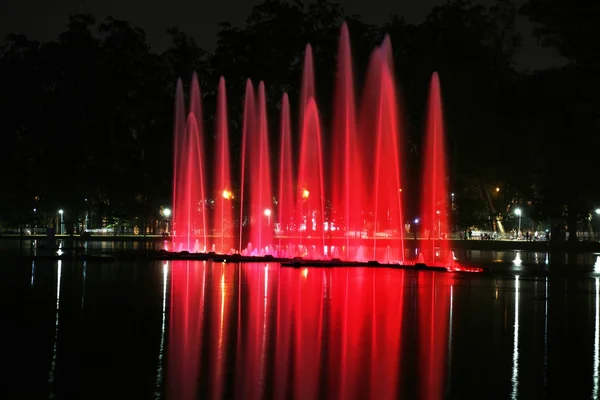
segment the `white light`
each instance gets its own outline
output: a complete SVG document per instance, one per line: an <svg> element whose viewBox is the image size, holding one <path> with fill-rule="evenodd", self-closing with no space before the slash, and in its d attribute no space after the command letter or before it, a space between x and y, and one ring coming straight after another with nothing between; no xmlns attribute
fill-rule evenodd
<svg viewBox="0 0 600 400"><path fill-rule="evenodd" d="M598 215L600 215L600 208L599 208L595 210L595 213Z"/></svg>
<svg viewBox="0 0 600 400"><path fill-rule="evenodd" d="M265 209L264 211L264 215L268 217L272 216L271 215L271 210L269 209Z"/></svg>
<svg viewBox="0 0 600 400"><path fill-rule="evenodd" d="M512 377L511 381L512 383L512 388L511 399L518 399L519 369L519 293L520 289L519 278L518 274L515 278L515 307L514 322L513 345L513 354Z"/></svg>
<svg viewBox="0 0 600 400"><path fill-rule="evenodd" d="M171 214L171 210L168 208L164 208L166 209L163 209L162 213L164 217L169 217Z"/></svg>
<svg viewBox="0 0 600 400"><path fill-rule="evenodd" d="M522 212L520 208L518 208L514 210L515 215L520 216L521 216Z"/></svg>
<svg viewBox="0 0 600 400"><path fill-rule="evenodd" d="M418 224L419 222L419 218L416 218L414 221L415 224Z"/></svg>
<svg viewBox="0 0 600 400"><path fill-rule="evenodd" d="M64 212L61 208L58 212L58 213L62 215Z"/></svg>

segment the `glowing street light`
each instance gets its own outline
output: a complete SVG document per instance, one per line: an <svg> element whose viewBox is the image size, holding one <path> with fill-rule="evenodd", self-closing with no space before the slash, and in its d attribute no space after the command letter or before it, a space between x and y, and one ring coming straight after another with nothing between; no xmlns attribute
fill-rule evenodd
<svg viewBox="0 0 600 400"><path fill-rule="evenodd" d="M271 210L270 209L266 209L264 210L264 214L268 219L268 226L270 226L270 225Z"/></svg>
<svg viewBox="0 0 600 400"><path fill-rule="evenodd" d="M306 189L304 189L302 193L302 197L305 199L309 199L308 198L310 194L308 190Z"/></svg>
<svg viewBox="0 0 600 400"><path fill-rule="evenodd" d="M60 215L60 220L61 224L60 233L61 235L64 234L64 211L65 210L61 209L57 211Z"/></svg>
<svg viewBox="0 0 600 400"><path fill-rule="evenodd" d="M169 222L168 220L172 213L171 209L167 208L163 208L161 211L161 215L166 219L166 227L165 232L168 233L169 231Z"/></svg>
<svg viewBox="0 0 600 400"><path fill-rule="evenodd" d="M595 210L595 213L598 215L600 215L600 208L599 208Z"/></svg>
<svg viewBox="0 0 600 400"><path fill-rule="evenodd" d="M522 212L520 208L516 208L514 211L515 215L517 215L519 219L518 220L518 224L517 239L521 231L521 220Z"/></svg>
<svg viewBox="0 0 600 400"><path fill-rule="evenodd" d="M221 214L222 226L221 234L222 242L222 251L223 255L225 253L224 244L225 223L224 214L225 204L225 200L230 200L234 198L233 194L230 190L226 189L224 189L222 193L222 199L223 197Z"/></svg>
<svg viewBox="0 0 600 400"><path fill-rule="evenodd" d="M498 188L497 186L495 189L496 192L499 192L500 190L499 186Z"/></svg>

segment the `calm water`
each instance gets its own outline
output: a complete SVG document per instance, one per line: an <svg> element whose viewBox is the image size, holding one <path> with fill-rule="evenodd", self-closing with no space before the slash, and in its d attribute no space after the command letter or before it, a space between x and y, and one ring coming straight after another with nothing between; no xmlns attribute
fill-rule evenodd
<svg viewBox="0 0 600 400"><path fill-rule="evenodd" d="M142 398L336 399L437 398L566 398L597 398L600 381L600 288L597 255L551 255L534 253L480 254L470 253L470 262L492 267L497 274L457 274L374 269L292 269L273 264L227 264L204 262L142 262L0 261L0 288L4 302L0 331L3 341L1 398ZM526 277L529 271L548 271L548 276Z"/></svg>

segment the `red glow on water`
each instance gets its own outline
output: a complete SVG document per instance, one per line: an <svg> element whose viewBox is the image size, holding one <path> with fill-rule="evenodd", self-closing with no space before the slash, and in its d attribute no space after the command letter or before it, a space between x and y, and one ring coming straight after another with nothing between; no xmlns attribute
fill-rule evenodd
<svg viewBox="0 0 600 400"><path fill-rule="evenodd" d="M303 224L305 235L310 236L314 235L322 238L321 247L317 250L310 249L311 258L322 258L325 244L324 227L325 215L324 198L324 190L321 139L321 127L316 102L311 98L308 102L305 110L303 128L301 135L301 144L299 170L299 187L297 193L297 200L301 229Z"/></svg>
<svg viewBox="0 0 600 400"><path fill-rule="evenodd" d="M421 203L422 207L421 226L428 243L423 251L427 263L434 263L436 259L436 252L443 263L448 256L449 248L447 237L450 233L448 215L449 211L448 204L446 153L440 85L438 74L434 73L431 80L427 121L427 129L425 139L423 165L423 187Z"/></svg>
<svg viewBox="0 0 600 400"><path fill-rule="evenodd" d="M442 398L444 388L452 295L452 274L365 268L347 268L302 270L262 264L248 264L240 265L194 262L174 262L172 270L168 341L166 394L170 398L182 399L195 397L252 399L269 398L326 398L330 399L399 398L405 392L403 362L411 353L407 346L416 346L418 358L413 362L418 370L414 384L420 398Z"/></svg>
<svg viewBox="0 0 600 400"><path fill-rule="evenodd" d="M213 265L213 273L210 282L210 292L212 293L214 306L211 311L210 329L209 333L212 343L206 350L208 354L209 367L204 373L209 375L210 398L217 399L223 398L224 388L230 384L226 375L226 362L228 354L228 344L231 333L231 322L229 317L231 310L233 299L233 294L231 288L235 278L235 269L223 263Z"/></svg>
<svg viewBox="0 0 600 400"><path fill-rule="evenodd" d="M215 246L218 252L225 253L229 253L234 246L234 229L232 215L232 208L233 192L230 171L229 136L228 131L227 102L225 80L221 77L219 83L217 105L216 136L217 144L214 173L215 171L215 177L211 194L215 201L212 227L214 232L220 232L220 240L217 240L218 245Z"/></svg>
<svg viewBox="0 0 600 400"><path fill-rule="evenodd" d="M444 397L444 383L446 368L446 360L448 348L448 326L450 306L450 298L452 279L452 275L426 272L419 272L417 280L419 289L418 298L419 335L421 339L419 343L419 358L420 398L429 399L438 399Z"/></svg>
<svg viewBox="0 0 600 400"><path fill-rule="evenodd" d="M204 317L204 307L206 272L205 266L200 263L192 262L180 262L176 261L172 263L171 274L170 306L169 319L168 366L166 384L166 391L171 399L196 399L198 394L198 381L200 374L200 357L203 334L202 326Z"/></svg>

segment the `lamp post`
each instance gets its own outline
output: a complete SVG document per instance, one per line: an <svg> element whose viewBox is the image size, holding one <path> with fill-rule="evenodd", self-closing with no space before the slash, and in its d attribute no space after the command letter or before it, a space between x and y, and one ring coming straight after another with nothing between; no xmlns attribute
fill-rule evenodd
<svg viewBox="0 0 600 400"><path fill-rule="evenodd" d="M58 212L60 216L60 223L61 225L60 230L60 234L63 235L64 233L64 210L60 209Z"/></svg>
<svg viewBox="0 0 600 400"><path fill-rule="evenodd" d="M225 222L224 217L225 201L233 199L233 195L231 191L224 189L222 193L222 208L221 213L222 227L221 232L222 246L221 246L223 255L225 253L224 244L224 236Z"/></svg>
<svg viewBox="0 0 600 400"><path fill-rule="evenodd" d="M163 209L162 209L161 213L165 219L166 227L165 231L168 235L169 231L169 220L168 220L171 215L171 211L169 208L165 208Z"/></svg>
<svg viewBox="0 0 600 400"><path fill-rule="evenodd" d="M307 189L303 189L302 194L302 199L301 210L301 222L302 222L304 207L304 203L309 197L310 193ZM305 226L305 230L307 230L308 226L308 214L306 219ZM303 232L301 229L301 246L303 242Z"/></svg>
<svg viewBox="0 0 600 400"><path fill-rule="evenodd" d="M442 239L441 238L441 217L440 212L441 211L437 210L436 213L438 221L438 238Z"/></svg>
<svg viewBox="0 0 600 400"><path fill-rule="evenodd" d="M270 227L271 210L269 209L265 209L264 211L264 215L267 217L268 221L268 226Z"/></svg>
<svg viewBox="0 0 600 400"><path fill-rule="evenodd" d="M521 220L522 212L520 208L516 208L514 212L516 213L514 214L518 216L518 223L517 240L519 236L521 231Z"/></svg>

